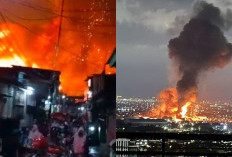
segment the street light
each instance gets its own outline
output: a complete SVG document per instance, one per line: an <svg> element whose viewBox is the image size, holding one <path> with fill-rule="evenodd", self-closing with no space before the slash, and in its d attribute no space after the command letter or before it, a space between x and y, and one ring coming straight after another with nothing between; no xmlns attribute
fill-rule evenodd
<svg viewBox="0 0 232 157"><path fill-rule="evenodd" d="M45 105L50 105L52 103L48 100L45 100Z"/></svg>
<svg viewBox="0 0 232 157"><path fill-rule="evenodd" d="M95 132L95 127L94 126L90 126L89 129L89 130L93 132L94 130Z"/></svg>
<svg viewBox="0 0 232 157"><path fill-rule="evenodd" d="M80 109L82 112L84 109L83 105Z"/></svg>

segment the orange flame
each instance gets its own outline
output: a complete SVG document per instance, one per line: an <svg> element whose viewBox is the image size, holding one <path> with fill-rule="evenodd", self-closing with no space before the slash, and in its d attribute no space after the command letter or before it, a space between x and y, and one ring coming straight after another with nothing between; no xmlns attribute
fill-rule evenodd
<svg viewBox="0 0 232 157"><path fill-rule="evenodd" d="M185 101L184 105L180 104L179 103L179 97L176 88L171 88L161 91L161 92L158 97L158 107L155 108L151 111L144 115L143 116L153 117L160 118L167 117L171 117L177 122L179 122L183 120L180 118L187 119L192 119L189 117L189 113L190 114L188 110L189 106L192 106L196 101L196 94L193 89L192 91L188 91L185 96ZM192 118L194 121L195 114Z"/></svg>
<svg viewBox="0 0 232 157"><path fill-rule="evenodd" d="M90 0L74 2L74 0L70 0L64 4L64 16L61 31L61 36L59 45L57 45L58 33L60 21L60 17L53 17L53 19L46 21L14 21L14 18L9 16L9 21L12 19L12 22L5 23L0 25L0 67L10 67L14 65L56 70L60 71L61 73L60 79L62 88L59 90L69 95L76 96L85 94L83 93L87 88L86 77L95 74L100 74L104 71L105 65L116 46L116 13L115 15L116 5L115 0L110 0L106 3L102 1L96 3ZM54 0L53 4L45 7L52 7L48 9L60 8L60 3ZM116 69L107 67L106 74L111 74L116 73ZM26 12L22 11L22 17L25 15L29 16L28 9ZM4 5L11 8L10 3L5 2ZM78 12L82 10L84 12Z"/></svg>
<svg viewBox="0 0 232 157"><path fill-rule="evenodd" d="M14 50L11 46L13 46L14 45L9 45L5 44L7 45L1 45L0 48L1 55L0 62L0 67L12 67L13 65L22 66L30 66L26 64L28 63L27 62L26 58L18 56ZM0 39L3 40L9 37L10 31L8 30L2 29L2 31L0 31ZM32 63L31 67L36 68L38 68L38 65L36 63ZM1 42L3 42L2 40Z"/></svg>

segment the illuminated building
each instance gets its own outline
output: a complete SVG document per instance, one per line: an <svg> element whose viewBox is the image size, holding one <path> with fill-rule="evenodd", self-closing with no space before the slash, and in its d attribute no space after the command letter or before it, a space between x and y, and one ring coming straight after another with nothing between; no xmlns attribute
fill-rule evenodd
<svg viewBox="0 0 232 157"><path fill-rule="evenodd" d="M60 72L56 71L42 69L38 69L25 67L14 66L11 68L0 68L0 77L1 81L0 82L1 90L0 92L2 96L0 100L4 100L4 104L2 108L1 115L3 118L7 118L24 119L24 124L22 124L27 126L31 124L32 120L36 118L36 119L40 120L42 115L37 115L37 111L47 110L48 117L53 110L55 112L59 104L59 98L60 96L58 88L59 88L59 78Z"/></svg>

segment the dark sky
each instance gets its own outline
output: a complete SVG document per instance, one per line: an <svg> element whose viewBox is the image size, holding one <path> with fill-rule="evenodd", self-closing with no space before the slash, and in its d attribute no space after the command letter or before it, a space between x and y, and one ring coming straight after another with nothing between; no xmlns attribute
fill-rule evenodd
<svg viewBox="0 0 232 157"><path fill-rule="evenodd" d="M167 46L170 39L177 36L180 32L183 26L189 19L192 13L192 7L197 0L148 0L144 1L138 0L117 0L116 12L117 46L117 94L126 97L148 97L157 96L162 89L171 87L175 87L176 79L176 75L173 69L172 63L168 56L168 51ZM200 99L207 99L211 100L220 99L232 99L232 64L230 64L223 69L218 69L214 71L206 73L201 76L199 87L200 89L198 94ZM207 0L208 3L211 3L220 8L223 14L228 9L232 9L232 0L226 0L222 1L214 0ZM229 42L232 42L232 30L223 32ZM178 23L174 23L176 17L181 17L182 21Z"/></svg>

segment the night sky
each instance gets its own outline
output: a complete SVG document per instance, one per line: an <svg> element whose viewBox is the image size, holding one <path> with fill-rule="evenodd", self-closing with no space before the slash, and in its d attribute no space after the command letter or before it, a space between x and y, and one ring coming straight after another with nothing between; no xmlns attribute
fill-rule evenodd
<svg viewBox="0 0 232 157"><path fill-rule="evenodd" d="M144 1L134 0L129 0L125 1L121 0L117 0L116 10L117 46L117 94L126 97L148 97L157 96L162 89L176 86L175 85L177 80L177 74L176 74L171 60L169 59L167 46L170 39L178 36L185 23L188 22L193 13L192 8L196 1L192 0L168 0L164 1L160 0L148 0ZM222 69L217 69L201 75L200 80L198 98L201 99L213 100L220 99L232 99L231 88L232 90L232 64L230 64ZM214 6L219 7L222 13L225 13L228 9L232 9L232 1L228 0L221 1L213 0L207 0L208 3L212 3ZM232 29L224 31L224 34L229 42L232 42Z"/></svg>

